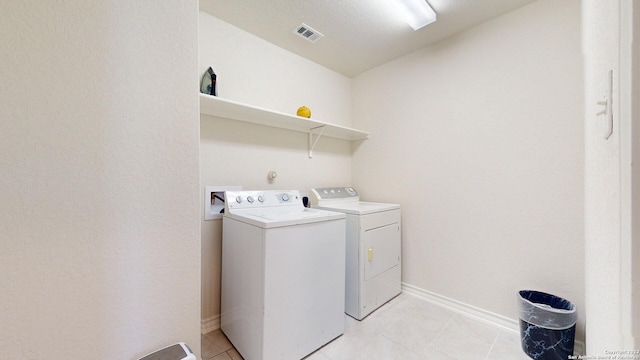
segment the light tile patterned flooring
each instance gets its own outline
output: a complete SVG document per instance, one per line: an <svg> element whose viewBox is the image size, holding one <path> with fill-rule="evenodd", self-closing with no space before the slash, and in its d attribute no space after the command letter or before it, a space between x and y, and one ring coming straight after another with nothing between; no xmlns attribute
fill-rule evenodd
<svg viewBox="0 0 640 360"><path fill-rule="evenodd" d="M201 342L202 360L243 360L243 359L219 328L218 329L201 336Z"/></svg>
<svg viewBox="0 0 640 360"><path fill-rule="evenodd" d="M416 359L437 360L530 360L520 349L520 340L518 334L454 312L410 295L403 293L360 322L346 315L345 333L307 357L304 360L412 360ZM219 329L202 336L202 352L203 360L237 360L242 358Z"/></svg>

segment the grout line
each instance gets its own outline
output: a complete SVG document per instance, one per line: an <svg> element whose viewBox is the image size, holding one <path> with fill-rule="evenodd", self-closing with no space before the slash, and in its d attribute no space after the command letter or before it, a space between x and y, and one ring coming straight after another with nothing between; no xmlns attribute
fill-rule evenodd
<svg viewBox="0 0 640 360"><path fill-rule="evenodd" d="M420 354L415 351L396 341L388 337L382 333L381 333L377 335L379 335L390 341L398 346L411 353L417 355L415 356L420 356Z"/></svg>
<svg viewBox="0 0 640 360"><path fill-rule="evenodd" d="M427 346L448 356L453 358L453 356L446 352L440 349L434 347L433 345L438 338L452 322L457 314L453 312L451 316L447 322L433 338L428 344ZM448 311L450 310L446 309L444 309Z"/></svg>
<svg viewBox="0 0 640 360"><path fill-rule="evenodd" d="M499 331L498 333L495 337L491 346L485 358L485 360L489 360L489 358L497 342L498 338L500 335Z"/></svg>
<svg viewBox="0 0 640 360"><path fill-rule="evenodd" d="M428 346L431 346L435 341L444 331L451 323L457 314L455 313L452 314L452 315L445 325L445 326L442 327L436 336L434 336L430 343L429 342Z"/></svg>

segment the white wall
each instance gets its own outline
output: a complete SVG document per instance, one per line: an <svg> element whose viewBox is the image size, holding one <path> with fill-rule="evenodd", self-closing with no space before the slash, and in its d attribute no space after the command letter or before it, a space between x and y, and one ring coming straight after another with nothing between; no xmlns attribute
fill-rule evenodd
<svg viewBox="0 0 640 360"><path fill-rule="evenodd" d="M351 126L351 83L350 79L265 41L225 22L205 12L200 12L200 37L199 41L200 67L202 74L210 65L217 75L219 97L294 115L299 106L306 105L312 110L312 118L345 126Z"/></svg>
<svg viewBox="0 0 640 360"><path fill-rule="evenodd" d="M353 185L360 190L365 200L400 202L403 213L403 281L424 290L512 319L517 319L517 290L530 288L549 292L569 299L579 307L578 340L584 339L583 108L580 2L541 0L532 4L360 75L354 79L353 126L371 131L372 137L353 152Z"/></svg>
<svg viewBox="0 0 640 360"><path fill-rule="evenodd" d="M294 114L299 106L306 105L312 110L312 118L345 126L351 126L351 79L302 58L228 24L207 13L201 12L199 28L199 57L201 74L211 65L218 76L218 92L220 97L277 111ZM247 189L296 189L306 192L313 187L351 184L351 144L346 141L322 137L314 151L313 158L308 159L307 134L228 120L204 115L201 124L200 164L201 170L201 195L207 185L239 185ZM202 320L215 328L219 314L221 234L221 220L202 221L202 263L203 269ZM273 170L279 175L272 183L267 180L267 173Z"/></svg>
<svg viewBox="0 0 640 360"><path fill-rule="evenodd" d="M613 350L632 350L637 348L638 324L637 310L638 296L638 245L633 243L633 235L637 238L638 222L637 209L638 173L631 163L638 154L637 138L633 140L633 131L637 132L637 124L632 123L635 112L632 107L635 103L633 94L637 87L637 73L634 79L632 67L637 65L638 55L632 51L633 25L637 27L638 9L633 9L636 2L628 0L611 1L583 0L584 29L583 40L585 52L585 138L586 147L585 212L585 255L588 260L585 271L586 287L585 295L587 310L587 354L597 356ZM602 138L608 126L603 116L596 116L597 102L603 100L607 91L607 73L613 69L613 105L614 131L609 139Z"/></svg>
<svg viewBox="0 0 640 360"><path fill-rule="evenodd" d="M632 194L631 226L632 262L631 269L632 273L631 308L632 327L631 332L634 338L634 348L640 347L640 215L640 172L640 166L636 166L632 168L631 182ZM639 97L640 91L640 45L640 6L636 5L633 8L632 17L633 29L631 43L632 74L631 91L629 98L631 102L631 113L632 131L629 135L631 141L632 153L631 157L636 164L640 159L640 101ZM635 4L631 1L626 1L626 4Z"/></svg>
<svg viewBox="0 0 640 360"><path fill-rule="evenodd" d="M585 255L589 261L585 269L586 286L585 293L588 320L587 335L587 354L604 354L605 350L622 349L620 301L621 288L620 277L620 173L619 153L620 137L617 122L615 134L608 140L602 138L607 126L602 116L596 116L594 109L599 110L595 104L605 97L608 70L613 68L618 87L619 13L619 1L583 1L585 24L583 37L585 53L585 152L586 159L585 178ZM615 105L615 109L619 110L619 105ZM600 296L606 293L606 299Z"/></svg>
<svg viewBox="0 0 640 360"><path fill-rule="evenodd" d="M632 164L640 159L640 128L637 123L640 106L638 96L640 73L638 65L640 58L640 48L637 43L640 38L640 7L634 0L621 0L620 5L620 31L619 110L620 131L621 193L621 277L622 289L621 296L622 328L623 346L627 349L637 349L640 344L640 318L638 314L640 307L640 246L640 215L640 169Z"/></svg>
<svg viewBox="0 0 640 360"><path fill-rule="evenodd" d="M168 2L107 0L98 2L52 1L3 1L0 5L0 80L0 275L0 357L4 359L135 359L150 351L177 341L186 341L199 355L200 271L198 152L199 139L197 89L197 1Z"/></svg>

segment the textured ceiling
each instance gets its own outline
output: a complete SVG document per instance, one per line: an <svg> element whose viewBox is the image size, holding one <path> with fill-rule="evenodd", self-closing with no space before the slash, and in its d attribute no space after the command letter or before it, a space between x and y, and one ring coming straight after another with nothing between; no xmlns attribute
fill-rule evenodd
<svg viewBox="0 0 640 360"><path fill-rule="evenodd" d="M476 25L521 7L536 0L428 0L438 17L436 22L414 32L398 12L398 6L391 0L200 0L200 9L224 21L310 60L350 77L436 42ZM314 43L293 34L293 30L303 22L325 36Z"/></svg>

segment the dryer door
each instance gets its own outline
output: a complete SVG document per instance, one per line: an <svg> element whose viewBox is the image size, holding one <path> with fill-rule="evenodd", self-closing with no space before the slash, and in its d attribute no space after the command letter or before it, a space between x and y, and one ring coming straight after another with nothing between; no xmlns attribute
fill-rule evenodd
<svg viewBox="0 0 640 360"><path fill-rule="evenodd" d="M370 229L364 231L364 264L364 280L366 281L400 264L400 226L398 222L384 226Z"/></svg>

